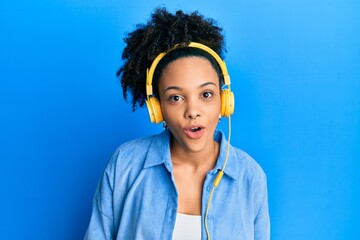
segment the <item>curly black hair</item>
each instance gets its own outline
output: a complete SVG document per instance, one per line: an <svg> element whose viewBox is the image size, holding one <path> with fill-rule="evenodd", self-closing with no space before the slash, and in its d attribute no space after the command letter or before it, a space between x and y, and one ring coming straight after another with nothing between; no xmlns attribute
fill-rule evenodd
<svg viewBox="0 0 360 240"><path fill-rule="evenodd" d="M123 67L122 65L116 74L120 79L125 101L129 92L132 96L132 106L133 112L138 106L142 107L146 99L146 70L151 64L158 54L170 50L176 44L188 44L191 42L198 42L208 46L216 52L222 57L224 49L224 38L222 34L222 28L218 26L214 19L204 17L196 11L188 14L180 10L173 15L164 8L156 8L150 19L146 24L138 24L133 32L128 33L127 37L124 38L126 45L122 55L124 62ZM221 72L219 68L212 58L198 50L180 50L180 54L173 54L164 64L162 59L155 72L153 85L155 95L157 95L157 79L161 70L169 63L180 57L187 56L201 56L207 58L221 77Z"/></svg>

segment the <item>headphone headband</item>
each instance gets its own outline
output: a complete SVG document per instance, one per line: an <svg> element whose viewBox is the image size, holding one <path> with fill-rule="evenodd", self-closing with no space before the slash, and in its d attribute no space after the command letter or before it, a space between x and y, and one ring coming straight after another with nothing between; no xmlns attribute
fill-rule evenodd
<svg viewBox="0 0 360 240"><path fill-rule="evenodd" d="M228 86L229 90L230 88L230 77L227 70L226 65L225 63L217 53L209 47L203 44L195 42L191 42L187 45L181 44L177 44L173 47L167 51L161 53L155 58L150 67L150 68L151 69L147 68L146 77L146 89L147 99L149 99L149 97L153 95L153 86L152 88L153 76L155 71L158 64L161 60L163 58L170 52L176 49L184 47L190 47L200 49L206 52L212 56L215 59L219 66L221 70L224 80L224 84Z"/></svg>

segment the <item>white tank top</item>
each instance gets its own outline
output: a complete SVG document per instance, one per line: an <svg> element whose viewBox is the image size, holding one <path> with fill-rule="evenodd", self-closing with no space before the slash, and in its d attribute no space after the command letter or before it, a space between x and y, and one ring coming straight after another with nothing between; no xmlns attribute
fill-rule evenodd
<svg viewBox="0 0 360 240"><path fill-rule="evenodd" d="M179 213L177 213L172 240L200 240L201 238L201 216L199 215L190 215Z"/></svg>

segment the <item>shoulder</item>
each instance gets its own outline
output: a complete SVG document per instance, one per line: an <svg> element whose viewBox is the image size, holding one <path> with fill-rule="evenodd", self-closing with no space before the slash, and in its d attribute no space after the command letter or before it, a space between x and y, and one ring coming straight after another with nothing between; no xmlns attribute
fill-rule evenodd
<svg viewBox="0 0 360 240"><path fill-rule="evenodd" d="M263 180L266 180L266 176L264 171L258 162L251 156L246 152L241 149L234 147L233 148L236 158L236 162L241 165L241 168L250 174L250 176L254 177L255 178L259 178Z"/></svg>
<svg viewBox="0 0 360 240"><path fill-rule="evenodd" d="M234 148L235 153L236 157L236 163L239 167L240 171L238 173L240 176L240 182L246 186L246 189L252 193L251 195L253 200L257 205L255 206L260 206L262 201L267 198L267 178L265 173L261 166L247 153L240 149Z"/></svg>
<svg viewBox="0 0 360 240"><path fill-rule="evenodd" d="M162 133L139 138L131 140L120 145L114 152L109 160L105 170L106 173L111 176L118 175L126 176L128 174L135 174L140 171L143 167L148 155L150 150L159 146L168 144L166 136L166 132L162 132Z"/></svg>
<svg viewBox="0 0 360 240"><path fill-rule="evenodd" d="M157 136L158 135L150 135L152 136L148 136L135 139L131 140L120 145L116 150L114 154L118 155L116 156L118 157L125 156L128 158L130 158L134 156L138 156L143 154L147 152L152 142Z"/></svg>
<svg viewBox="0 0 360 240"><path fill-rule="evenodd" d="M246 182L252 182L252 180L259 180L266 183L266 176L263 170L259 164L247 153L241 149L230 144L230 147L228 157L227 166L224 171L234 179L239 179ZM218 164L218 167L222 167L225 161L227 152L228 142L223 132L218 129L215 133L214 137L216 141L220 142L220 152Z"/></svg>
<svg viewBox="0 0 360 240"><path fill-rule="evenodd" d="M118 164L126 165L130 164L132 165L141 164L145 158L148 151L154 140L160 137L161 134L154 134L156 135L152 135L131 140L124 143L119 146L115 151L109 161L109 164L115 165Z"/></svg>

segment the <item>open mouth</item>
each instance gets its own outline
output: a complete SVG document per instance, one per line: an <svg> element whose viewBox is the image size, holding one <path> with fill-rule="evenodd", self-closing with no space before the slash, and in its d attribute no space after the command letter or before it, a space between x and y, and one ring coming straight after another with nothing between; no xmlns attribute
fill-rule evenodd
<svg viewBox="0 0 360 240"><path fill-rule="evenodd" d="M203 128L199 127L196 127L188 129L191 131L189 132L197 132L201 130Z"/></svg>
<svg viewBox="0 0 360 240"><path fill-rule="evenodd" d="M204 133L205 131L203 126L199 125L195 125L191 126L188 126L190 127L186 128L184 132L185 132L186 136L192 139L197 139L201 137Z"/></svg>

